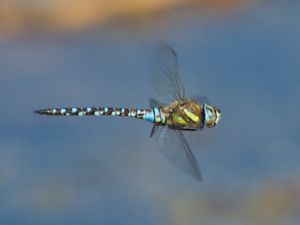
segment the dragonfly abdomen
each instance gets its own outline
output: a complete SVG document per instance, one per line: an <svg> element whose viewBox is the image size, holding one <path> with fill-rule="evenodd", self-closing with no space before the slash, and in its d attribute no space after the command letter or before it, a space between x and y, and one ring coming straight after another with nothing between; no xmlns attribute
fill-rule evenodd
<svg viewBox="0 0 300 225"><path fill-rule="evenodd" d="M144 109L119 108L113 107L85 107L81 108L77 107L73 107L69 108L52 108L39 110L35 111L35 113L43 115L54 116L117 116L132 117L140 119L143 119L153 123L159 123L163 122L163 121L160 108Z"/></svg>

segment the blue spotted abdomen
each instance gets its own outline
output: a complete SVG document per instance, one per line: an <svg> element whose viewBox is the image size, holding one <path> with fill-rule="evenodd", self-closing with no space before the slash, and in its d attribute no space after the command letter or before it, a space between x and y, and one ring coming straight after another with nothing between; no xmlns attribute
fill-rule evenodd
<svg viewBox="0 0 300 225"><path fill-rule="evenodd" d="M86 107L80 108L76 107L73 107L69 108L52 108L40 110L34 112L42 115L57 116L114 116L119 116L132 117L140 119L143 119L153 123L161 123L163 122L163 118L161 114L161 110L159 108L147 109L134 109L126 108L104 107Z"/></svg>

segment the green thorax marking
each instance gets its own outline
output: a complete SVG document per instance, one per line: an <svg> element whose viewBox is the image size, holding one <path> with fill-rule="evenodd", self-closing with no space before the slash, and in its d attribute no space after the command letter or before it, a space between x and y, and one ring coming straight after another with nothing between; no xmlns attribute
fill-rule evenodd
<svg viewBox="0 0 300 225"><path fill-rule="evenodd" d="M166 121L165 119L165 124L171 127L179 129L187 129L192 130L199 129L203 128L204 124L204 120L202 110L203 112L202 106L198 102L191 100L176 100L171 104L167 106L162 107L162 111L165 115Z"/></svg>

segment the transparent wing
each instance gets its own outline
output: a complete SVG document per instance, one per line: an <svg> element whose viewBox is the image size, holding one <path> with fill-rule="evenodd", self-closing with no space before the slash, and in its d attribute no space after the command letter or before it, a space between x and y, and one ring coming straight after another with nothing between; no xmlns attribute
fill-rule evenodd
<svg viewBox="0 0 300 225"><path fill-rule="evenodd" d="M158 131L158 127L159 129L158 125L153 125L153 126L150 133L150 138L152 138Z"/></svg>
<svg viewBox="0 0 300 225"><path fill-rule="evenodd" d="M161 102L156 99L152 98L149 99L149 104L151 108L159 108L164 105L168 105L166 104Z"/></svg>
<svg viewBox="0 0 300 225"><path fill-rule="evenodd" d="M166 44L160 44L156 50L154 60L154 66L151 77L151 82L154 89L163 99L169 102L173 102L174 100L181 99L185 98L185 92L183 84L179 76L178 71L178 60L177 55L174 49L170 46Z"/></svg>
<svg viewBox="0 0 300 225"><path fill-rule="evenodd" d="M210 104L211 103L207 96L193 96L190 98L196 101L201 104L206 103L206 104Z"/></svg>
<svg viewBox="0 0 300 225"><path fill-rule="evenodd" d="M188 144L188 143L183 134L182 131L178 130L171 129L167 127L161 127L160 133L156 136L160 147L163 153L175 166L199 180L203 180L196 160Z"/></svg>

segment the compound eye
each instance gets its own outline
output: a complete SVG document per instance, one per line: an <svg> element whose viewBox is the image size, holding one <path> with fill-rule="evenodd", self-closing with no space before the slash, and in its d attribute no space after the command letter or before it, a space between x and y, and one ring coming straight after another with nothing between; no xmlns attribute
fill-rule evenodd
<svg viewBox="0 0 300 225"><path fill-rule="evenodd" d="M213 114L213 110L212 109L208 109L209 115L210 116L214 115Z"/></svg>

